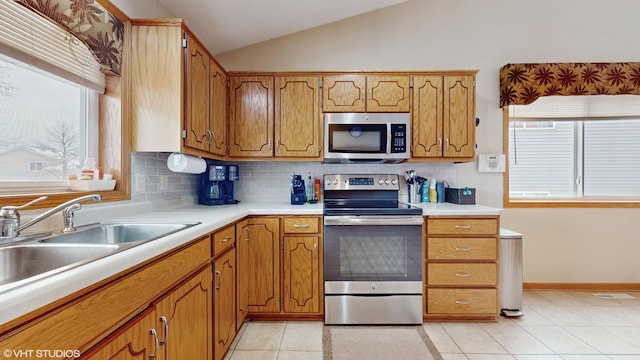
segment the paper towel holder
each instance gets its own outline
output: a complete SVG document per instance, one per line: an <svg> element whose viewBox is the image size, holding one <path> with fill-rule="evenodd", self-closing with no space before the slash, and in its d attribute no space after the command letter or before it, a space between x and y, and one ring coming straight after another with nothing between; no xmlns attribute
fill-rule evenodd
<svg viewBox="0 0 640 360"><path fill-rule="evenodd" d="M167 166L171 171L181 173L199 174L203 173L206 169L206 160L200 157L189 155L183 153L177 152L173 152L167 159Z"/></svg>

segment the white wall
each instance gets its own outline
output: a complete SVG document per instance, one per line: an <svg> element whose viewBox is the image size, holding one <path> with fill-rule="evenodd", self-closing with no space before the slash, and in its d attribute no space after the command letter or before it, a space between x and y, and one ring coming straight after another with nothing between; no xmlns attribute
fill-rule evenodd
<svg viewBox="0 0 640 360"><path fill-rule="evenodd" d="M477 79L477 116L482 120L477 135L478 153L502 153L502 114L498 106L498 70L505 63L528 62L599 62L640 61L637 22L640 4L637 0L620 0L613 2L597 0L530 1L520 0L412 0L407 3L216 56L227 70L421 70L480 69ZM502 225L523 233L525 238L525 282L570 283L640 283L640 266L638 236L633 221L640 219L640 209L546 209L507 209L503 211ZM458 179L478 189L477 199L480 204L502 207L503 180L500 174L478 174L474 164L456 165Z"/></svg>

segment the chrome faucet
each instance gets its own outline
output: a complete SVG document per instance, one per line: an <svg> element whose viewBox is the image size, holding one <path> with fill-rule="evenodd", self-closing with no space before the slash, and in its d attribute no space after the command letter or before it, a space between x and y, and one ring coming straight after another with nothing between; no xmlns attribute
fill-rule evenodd
<svg viewBox="0 0 640 360"><path fill-rule="evenodd" d="M24 224L20 226L20 215L18 210L47 198L46 196L41 197L21 206L5 206L0 209L0 223L2 226L2 232L0 236L4 238L13 238L18 237L21 231L43 220L60 211L63 211L64 225L63 232L68 232L76 230L73 226L74 212L81 208L80 202L91 200L98 202L102 200L102 196L98 194L91 194L72 199L49 210L36 217Z"/></svg>

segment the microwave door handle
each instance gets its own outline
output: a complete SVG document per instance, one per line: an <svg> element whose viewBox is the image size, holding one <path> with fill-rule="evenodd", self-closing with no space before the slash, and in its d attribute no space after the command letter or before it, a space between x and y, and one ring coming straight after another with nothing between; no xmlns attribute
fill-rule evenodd
<svg viewBox="0 0 640 360"><path fill-rule="evenodd" d="M392 140L391 133L391 124L387 123L387 136L386 153L390 155L391 155L391 144Z"/></svg>

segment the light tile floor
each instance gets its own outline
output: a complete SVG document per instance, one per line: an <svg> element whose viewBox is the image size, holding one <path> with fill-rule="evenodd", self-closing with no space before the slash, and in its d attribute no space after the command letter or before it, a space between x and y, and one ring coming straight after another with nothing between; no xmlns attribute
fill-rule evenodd
<svg viewBox="0 0 640 360"><path fill-rule="evenodd" d="M524 317L508 319L500 317L497 323L427 323L423 325L428 335L446 360L640 360L640 292L626 292L636 299L599 299L590 292L524 291ZM275 360L322 360L322 322L282 322L252 322L244 325L225 359L232 360L270 359Z"/></svg>

